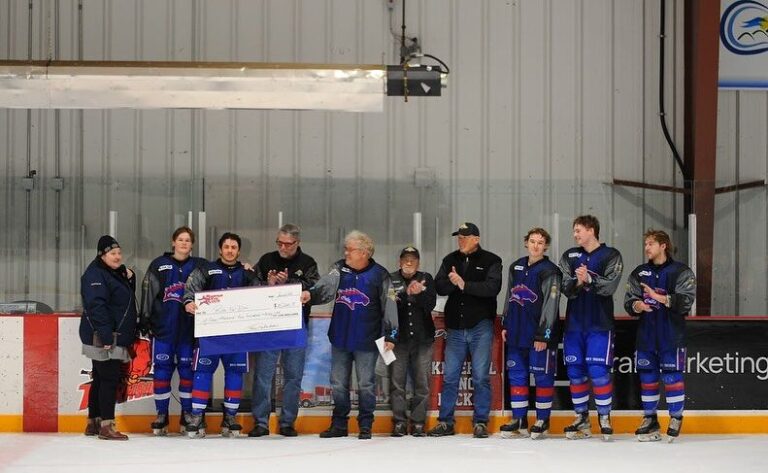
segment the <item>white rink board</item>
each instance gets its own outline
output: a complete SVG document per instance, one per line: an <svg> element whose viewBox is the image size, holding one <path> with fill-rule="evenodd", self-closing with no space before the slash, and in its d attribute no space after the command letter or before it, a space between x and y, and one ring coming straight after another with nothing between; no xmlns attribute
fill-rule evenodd
<svg viewBox="0 0 768 473"><path fill-rule="evenodd" d="M81 370L91 370L91 360L81 354L82 347L78 332L80 318L64 317L59 320L59 415L67 415L85 413L79 410L82 393L77 387L82 383L88 381L88 376L80 374ZM154 401L150 398L143 399L116 405L117 414L155 414Z"/></svg>
<svg viewBox="0 0 768 473"><path fill-rule="evenodd" d="M0 386L2 386L0 398L0 415L20 415L23 411L23 317L0 317Z"/></svg>

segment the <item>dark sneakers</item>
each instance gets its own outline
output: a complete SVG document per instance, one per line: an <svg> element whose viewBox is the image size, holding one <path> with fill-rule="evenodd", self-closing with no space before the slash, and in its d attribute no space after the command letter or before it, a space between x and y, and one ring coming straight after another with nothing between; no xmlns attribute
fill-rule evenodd
<svg viewBox="0 0 768 473"><path fill-rule="evenodd" d="M487 424L483 422L477 422L479 423L475 423L473 430L473 437L476 438L488 438L488 433Z"/></svg>
<svg viewBox="0 0 768 473"><path fill-rule="evenodd" d="M270 432L268 428L262 425L257 425L248 433L248 437L258 437L267 436L271 433ZM281 434L282 432L282 427L281 429Z"/></svg>
<svg viewBox="0 0 768 473"><path fill-rule="evenodd" d="M286 437L294 437L298 436L298 433L293 426L281 426L279 429L279 434Z"/></svg>
<svg viewBox="0 0 768 473"><path fill-rule="evenodd" d="M405 422L396 422L394 425L393 430L391 434L391 437L402 437L406 435L407 435L407 427Z"/></svg>
<svg viewBox="0 0 768 473"><path fill-rule="evenodd" d="M425 437L426 435L424 424L413 424L411 428L411 435L414 437Z"/></svg>
<svg viewBox="0 0 768 473"><path fill-rule="evenodd" d="M439 437L446 436L455 435L454 424L445 422L440 422L426 434L431 437Z"/></svg>
<svg viewBox="0 0 768 473"><path fill-rule="evenodd" d="M361 427L359 432L358 439L364 440L371 439L372 437L372 432L370 427Z"/></svg>
<svg viewBox="0 0 768 473"><path fill-rule="evenodd" d="M342 429L331 425L329 428L319 434L320 438L330 438L347 437L349 432L345 429Z"/></svg>

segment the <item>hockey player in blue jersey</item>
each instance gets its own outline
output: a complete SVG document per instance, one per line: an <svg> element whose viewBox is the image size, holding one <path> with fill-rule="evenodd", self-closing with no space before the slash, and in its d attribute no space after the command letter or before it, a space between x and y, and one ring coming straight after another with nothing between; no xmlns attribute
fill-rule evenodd
<svg viewBox="0 0 768 473"><path fill-rule="evenodd" d="M573 235L577 246L567 250L562 256L559 266L563 273L562 292L568 299L563 344L564 358L570 385L571 395L576 418L564 431L568 439L591 437L591 427L588 409L590 380L595 399L601 433L604 440L609 440L613 434L610 416L613 392L612 375L614 340L614 316L613 295L620 283L623 267L621 254L615 249L599 242L599 221L595 216L585 215L576 218L573 223Z"/></svg>
<svg viewBox="0 0 768 473"><path fill-rule="evenodd" d="M174 231L171 242L172 251L166 253L152 261L143 280L140 319L140 328L143 334L153 337L154 393L157 418L151 425L154 435L166 435L167 431L171 390L171 381L174 370L178 369L179 379L178 387L181 406L181 426L183 430L185 414L191 412L192 373L192 358L194 339L193 319L183 308L183 298L186 281L194 269L203 267L207 262L202 258L190 256L195 240L195 233L185 225Z"/></svg>
<svg viewBox="0 0 768 473"><path fill-rule="evenodd" d="M507 365L512 413L512 421L500 427L503 438L528 437L529 376L533 372L536 386L535 392L536 421L529 431L532 439L542 438L549 432L549 422L553 398L557 356L560 290L562 274L559 268L544 255L551 241L551 237L547 231L541 228L532 228L524 238L528 256L520 258L510 266L503 322L502 336L507 345Z"/></svg>
<svg viewBox="0 0 768 473"><path fill-rule="evenodd" d="M193 361L194 375L192 393L192 411L186 418L186 430L189 437L196 438L205 436L203 414L210 396L213 375L221 361L224 366L224 410L221 427L222 436L230 437L239 436L242 426L235 420L241 397L243 382L242 375L248 371L248 354L244 352L231 354L201 356L197 349ZM185 310L193 315L197 308L194 299L197 292L208 290L219 290L260 285L255 271L248 270L238 261L241 245L241 238L236 234L227 232L222 235L219 241L220 258L213 262L209 262L203 269L194 270L187 281L184 296Z"/></svg>
<svg viewBox="0 0 768 473"><path fill-rule="evenodd" d="M641 385L641 397L644 413L643 421L635 433L639 441L657 441L661 439L660 428L657 418L657 408L660 397L659 384L663 380L670 419L667 433L670 443L678 436L682 425L685 396L683 373L686 364L685 321L695 299L696 287L695 275L688 266L672 259L674 248L667 232L650 229L644 235L644 250L648 261L638 266L629 276L624 302L624 307L631 316L639 317L636 344L636 363Z"/></svg>

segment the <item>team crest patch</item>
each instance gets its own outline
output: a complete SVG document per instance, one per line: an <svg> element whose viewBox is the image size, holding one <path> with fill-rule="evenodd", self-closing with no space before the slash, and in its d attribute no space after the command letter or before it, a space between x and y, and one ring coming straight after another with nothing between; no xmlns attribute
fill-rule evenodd
<svg viewBox="0 0 768 473"><path fill-rule="evenodd" d="M346 289L338 290L336 301L337 304L345 304L350 310L355 310L355 305L358 304L362 306L367 306L370 302L369 297L357 289L353 288L351 289Z"/></svg>
<svg viewBox="0 0 768 473"><path fill-rule="evenodd" d="M509 302L515 302L521 306L525 306L526 302L535 303L538 298L537 294L525 285L523 284L518 284L512 288L510 292L511 292Z"/></svg>
<svg viewBox="0 0 768 473"><path fill-rule="evenodd" d="M166 287L164 290L163 302L172 301L178 302L182 302L183 293L186 285L182 282L178 282Z"/></svg>
<svg viewBox="0 0 768 473"><path fill-rule="evenodd" d="M649 296L645 296L643 300L644 303L655 309L659 309L660 308L662 304ZM662 295L667 295L667 291L661 288L654 288L654 290L657 294Z"/></svg>

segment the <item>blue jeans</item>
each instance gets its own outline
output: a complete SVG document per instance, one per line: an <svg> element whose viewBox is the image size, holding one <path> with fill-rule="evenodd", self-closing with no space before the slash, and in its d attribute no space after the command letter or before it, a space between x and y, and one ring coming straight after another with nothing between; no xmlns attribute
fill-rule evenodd
<svg viewBox="0 0 768 473"><path fill-rule="evenodd" d="M358 387L358 397L359 401L358 424L359 428L372 428L374 412L376 405L375 382L375 368L377 359L379 355L377 351L356 351L352 352L332 347L331 372L330 380L334 405L332 417L332 425L340 429L347 430L349 415L351 409L350 388L352 365L354 360Z"/></svg>
<svg viewBox="0 0 768 473"><path fill-rule="evenodd" d="M283 370L283 399L279 425L284 427L293 426L298 414L299 402L306 352L304 348L289 349L257 352L255 358L255 369L252 392L253 392L252 413L256 424L268 427L269 418L271 410L271 388L279 356L280 356Z"/></svg>
<svg viewBox="0 0 768 473"><path fill-rule="evenodd" d="M488 423L491 396L489 371L493 331L493 320L485 319L470 329L448 329L445 350L444 374L438 421L454 424L454 414L458 393L458 388L462 369L467 355L471 355L471 373L474 390L473 397L474 412L473 423Z"/></svg>

